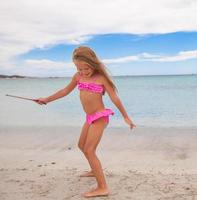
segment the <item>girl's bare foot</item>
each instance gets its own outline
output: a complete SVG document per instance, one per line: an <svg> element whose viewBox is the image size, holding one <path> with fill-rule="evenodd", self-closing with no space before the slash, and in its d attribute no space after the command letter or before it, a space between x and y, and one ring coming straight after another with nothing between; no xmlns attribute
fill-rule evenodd
<svg viewBox="0 0 197 200"><path fill-rule="evenodd" d="M90 172L87 172L83 174L80 175L80 177L94 177L94 175L92 171L88 171Z"/></svg>
<svg viewBox="0 0 197 200"><path fill-rule="evenodd" d="M107 196L109 195L109 192L107 188L95 188L97 189L90 190L90 191L83 194L83 196L87 198L92 197Z"/></svg>

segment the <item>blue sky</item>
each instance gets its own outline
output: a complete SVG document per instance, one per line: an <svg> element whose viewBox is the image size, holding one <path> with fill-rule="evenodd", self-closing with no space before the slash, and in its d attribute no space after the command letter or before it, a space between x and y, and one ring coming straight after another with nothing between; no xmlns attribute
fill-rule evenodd
<svg viewBox="0 0 197 200"><path fill-rule="evenodd" d="M138 55L144 53L148 53L153 55L168 56L172 57L178 55L182 51L188 52L189 51L195 51L197 46L197 32L176 32L178 33L158 34L137 35L129 34L117 34L95 35L89 40L80 45L85 45L91 47L97 54L101 60L106 59L114 59L122 57ZM189 58L183 61L180 56L180 60L174 61L146 61L140 60L127 62L111 63L105 65L110 69L112 74L117 75L132 75L165 74L188 74L197 73L197 58ZM44 49L35 49L25 54L20 56L20 59L27 59L25 60L34 59L39 60L48 59L59 62L71 62L72 51L79 45L64 45L60 44L55 46ZM73 70L69 71L64 75L72 75L72 71L75 72Z"/></svg>
<svg viewBox="0 0 197 200"><path fill-rule="evenodd" d="M147 11L147 6L151 6L150 2L143 0L134 1L118 0L114 3L110 0L106 2L100 1L94 1L94 4L87 0L81 0L77 2L57 0L56 4L51 1L46 1L40 2L37 0L27 3L23 0L14 3L9 2L2 4L2 10L0 10L4 18L1 23L3 28L0 32L1 51L0 60L0 74L17 74L21 75L45 77L50 76L72 76L76 69L71 59L73 50L77 47L81 45L89 46L96 52L98 56L106 65L113 75L150 75L173 74L197 74L197 26L195 22L197 21L197 15L195 11L197 4L195 0L177 0L173 2L169 0L160 0L156 1L152 0L155 6L155 12L151 12ZM101 13L94 13L95 7L103 9ZM37 15L32 15L35 10ZM21 13L15 11L19 9ZM119 11L119 15L115 14Z"/></svg>

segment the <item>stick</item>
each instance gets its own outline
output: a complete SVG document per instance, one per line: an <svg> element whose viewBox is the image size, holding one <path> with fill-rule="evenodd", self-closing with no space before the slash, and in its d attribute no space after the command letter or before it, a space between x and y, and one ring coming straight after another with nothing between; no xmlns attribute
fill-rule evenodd
<svg viewBox="0 0 197 200"><path fill-rule="evenodd" d="M6 96L17 98L24 99L24 100L28 100L36 102L38 101L35 99L23 97L17 96L6 94ZM45 102L44 104L46 104Z"/></svg>
<svg viewBox="0 0 197 200"><path fill-rule="evenodd" d="M28 100L34 101L34 99L27 98L23 97L17 96L6 94L6 96L17 98Z"/></svg>

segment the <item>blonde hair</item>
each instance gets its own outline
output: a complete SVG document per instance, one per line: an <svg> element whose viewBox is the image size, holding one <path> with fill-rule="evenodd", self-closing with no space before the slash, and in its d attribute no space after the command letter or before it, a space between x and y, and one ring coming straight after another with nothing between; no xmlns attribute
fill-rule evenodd
<svg viewBox="0 0 197 200"><path fill-rule="evenodd" d="M73 53L73 58L72 56L73 61L76 60L84 61L85 62L91 66L94 71L94 73L98 73L104 76L107 80L111 86L116 92L117 90L117 89L115 85L111 79L107 72L107 68L105 66L98 58L95 53L91 48L84 46L80 46L74 50Z"/></svg>

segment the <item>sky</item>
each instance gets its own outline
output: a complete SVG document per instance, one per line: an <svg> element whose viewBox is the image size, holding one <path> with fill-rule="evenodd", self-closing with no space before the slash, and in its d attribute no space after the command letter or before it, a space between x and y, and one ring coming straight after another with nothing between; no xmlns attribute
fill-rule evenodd
<svg viewBox="0 0 197 200"><path fill-rule="evenodd" d="M60 77L71 76L76 72L76 68L72 60L72 53L75 48L82 45L88 46L94 50L99 58L114 76L127 75L151 75L186 74L197 74L197 0L87 0L21 0L0 0L0 74L9 75L18 75L42 77Z"/></svg>

